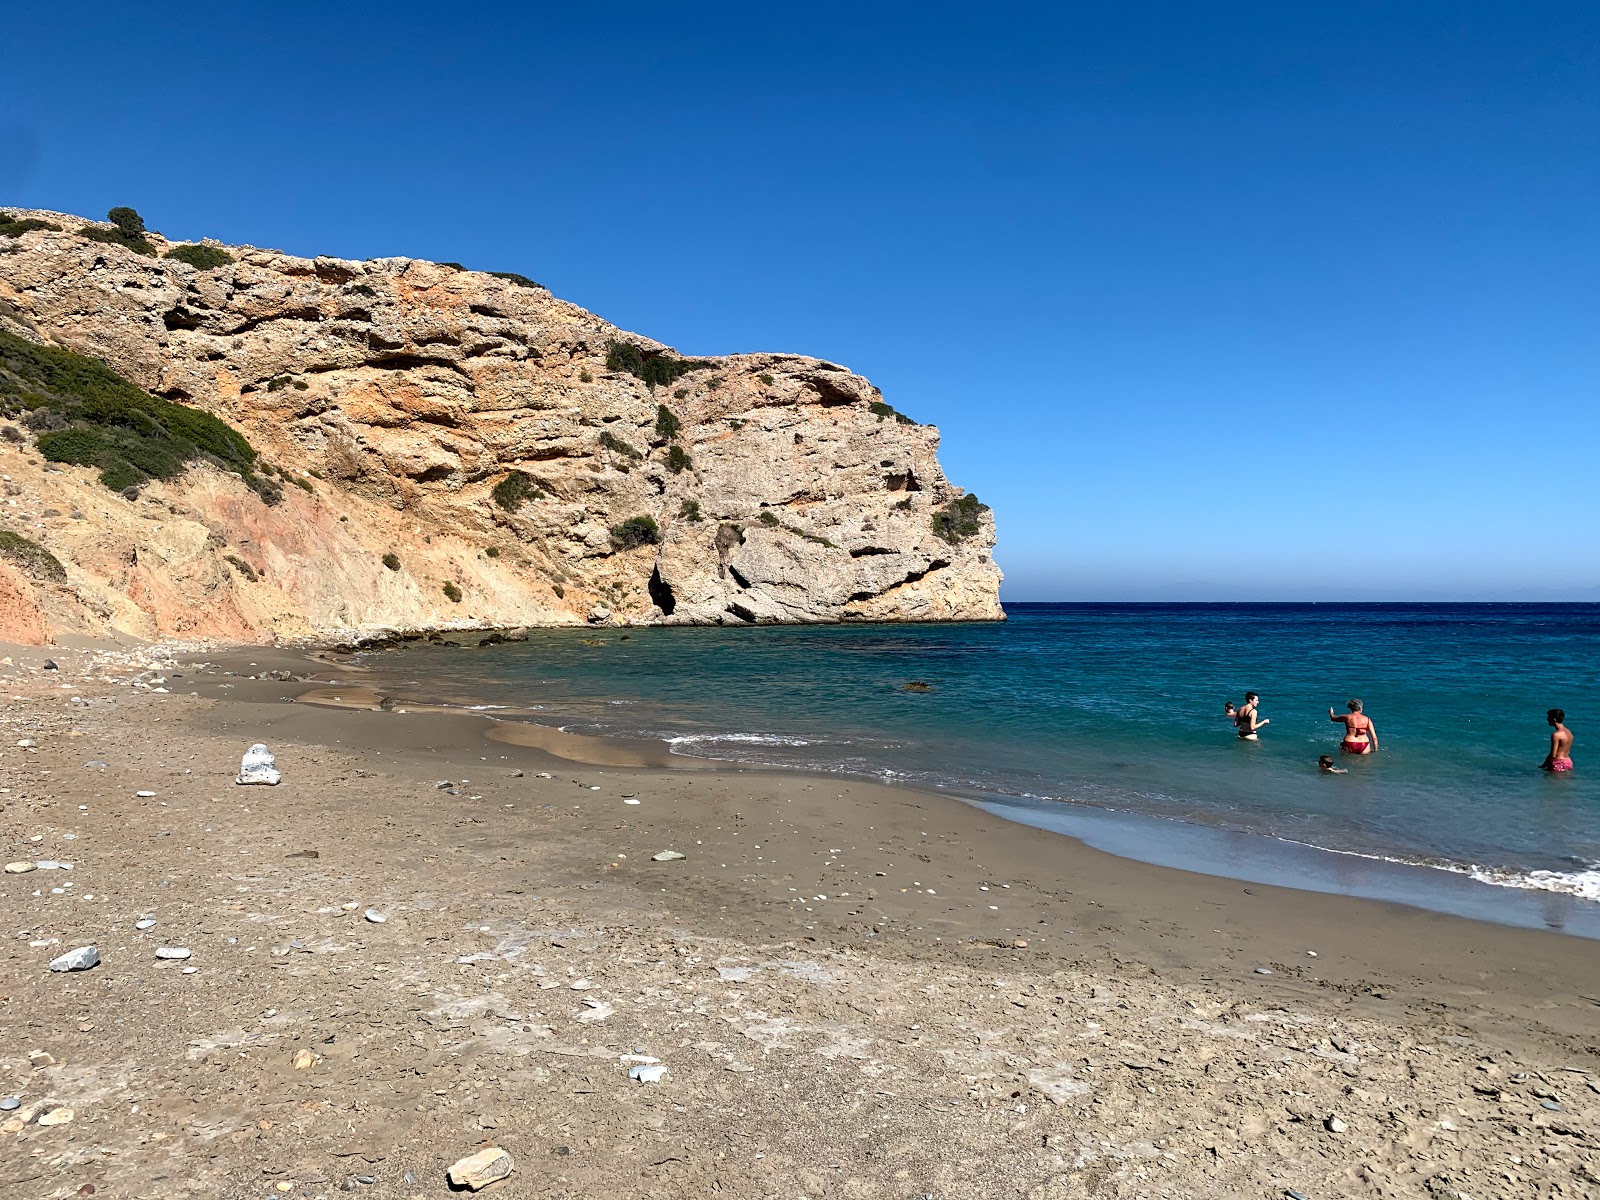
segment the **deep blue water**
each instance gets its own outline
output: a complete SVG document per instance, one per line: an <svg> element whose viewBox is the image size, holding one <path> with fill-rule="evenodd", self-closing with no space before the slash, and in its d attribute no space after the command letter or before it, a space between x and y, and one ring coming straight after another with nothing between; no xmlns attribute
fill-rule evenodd
<svg viewBox="0 0 1600 1200"><path fill-rule="evenodd" d="M528 643L467 651L417 645L369 659L382 672L413 681L416 693L539 709L532 718L579 731L670 740L677 753L865 775L1001 798L1001 809L1100 811L1175 819L1189 827L1282 839L1331 850L1457 869L1539 890L1600 898L1600 605L1068 604L1008 606L1009 622L994 624L534 631ZM1336 748L1340 730L1326 715L1356 695L1380 731L1381 754L1342 762L1347 776L1318 775L1315 758ZM1549 707L1564 707L1577 734L1577 772L1555 779L1536 769L1547 749ZM1238 741L1221 705L1258 690L1269 725L1258 744ZM932 683L928 693L900 690L910 679ZM1152 840L1171 824L1146 821Z"/></svg>

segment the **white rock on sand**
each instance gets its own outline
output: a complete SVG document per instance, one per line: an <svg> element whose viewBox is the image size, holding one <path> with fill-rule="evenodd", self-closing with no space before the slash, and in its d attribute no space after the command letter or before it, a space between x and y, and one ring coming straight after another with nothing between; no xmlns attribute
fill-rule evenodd
<svg viewBox="0 0 1600 1200"><path fill-rule="evenodd" d="M277 785L281 779L280 772L276 769L274 756L265 744L257 743L252 745L242 758L240 770L235 782L240 785L260 784L267 785Z"/></svg>

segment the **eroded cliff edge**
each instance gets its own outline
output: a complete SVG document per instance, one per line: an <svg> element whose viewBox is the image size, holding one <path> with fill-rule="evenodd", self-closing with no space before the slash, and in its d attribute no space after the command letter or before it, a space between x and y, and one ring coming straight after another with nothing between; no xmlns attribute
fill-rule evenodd
<svg viewBox="0 0 1600 1200"><path fill-rule="evenodd" d="M82 235L101 226L68 215L0 209L60 226L0 236L0 330L98 358L149 393L214 414L243 433L287 488L269 505L235 473L200 463L176 479L143 483L132 500L102 485L96 468L45 462L25 425L0 445L0 525L47 549L65 568L55 576L0 557L0 638L38 642L65 631L254 640L340 636L391 629L619 622L684 624L1001 619L992 516L946 479L937 461L938 430L899 418L867 380L820 359L770 353L695 359L689 371L667 346L619 329L529 281L404 258L356 262L229 246L230 262L204 269L161 256L174 244L149 234L150 255ZM618 364L616 346L636 348L631 370Z"/></svg>

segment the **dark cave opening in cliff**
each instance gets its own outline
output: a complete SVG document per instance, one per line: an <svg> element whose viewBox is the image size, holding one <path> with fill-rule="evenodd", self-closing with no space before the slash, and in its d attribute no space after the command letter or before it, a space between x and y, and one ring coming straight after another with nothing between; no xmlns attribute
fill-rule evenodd
<svg viewBox="0 0 1600 1200"><path fill-rule="evenodd" d="M671 587L662 579L658 565L652 572L647 584L649 596L663 614L669 616L673 614L676 604L675 596Z"/></svg>

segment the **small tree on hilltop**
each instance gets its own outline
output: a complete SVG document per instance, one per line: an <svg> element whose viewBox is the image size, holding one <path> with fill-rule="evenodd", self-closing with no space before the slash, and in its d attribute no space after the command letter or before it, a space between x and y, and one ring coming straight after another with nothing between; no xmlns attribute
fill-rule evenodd
<svg viewBox="0 0 1600 1200"><path fill-rule="evenodd" d="M118 206L110 209L107 214L107 219L129 240L142 239L146 231L145 223L136 210L130 207Z"/></svg>

